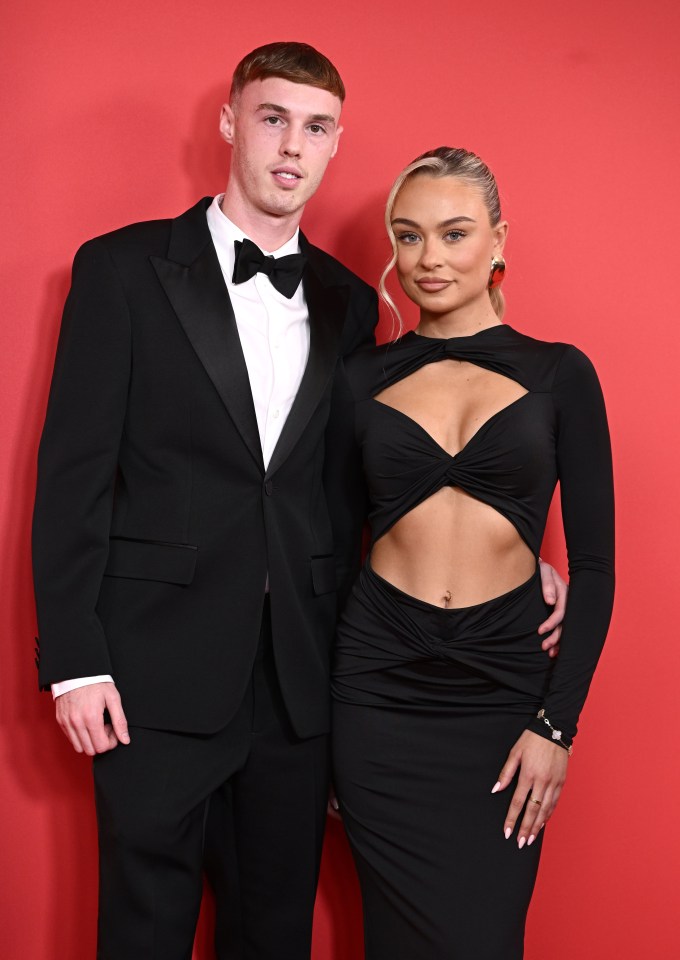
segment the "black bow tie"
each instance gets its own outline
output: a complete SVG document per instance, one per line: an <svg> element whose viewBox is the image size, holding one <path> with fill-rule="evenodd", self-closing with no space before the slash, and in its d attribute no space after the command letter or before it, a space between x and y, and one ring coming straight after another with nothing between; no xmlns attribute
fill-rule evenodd
<svg viewBox="0 0 680 960"><path fill-rule="evenodd" d="M307 258L302 254L294 254L276 258L272 256L265 256L258 246L248 239L242 241L235 241L235 262L232 283L237 284L245 282L259 272L265 273L269 278L273 286L286 298L291 299L296 291L302 278Z"/></svg>

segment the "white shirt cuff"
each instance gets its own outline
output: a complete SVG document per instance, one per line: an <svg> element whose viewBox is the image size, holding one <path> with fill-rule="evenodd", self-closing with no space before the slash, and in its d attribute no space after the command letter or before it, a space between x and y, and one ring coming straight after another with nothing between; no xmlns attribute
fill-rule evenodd
<svg viewBox="0 0 680 960"><path fill-rule="evenodd" d="M84 686L90 685L95 683L108 682L113 683L113 678L109 675L100 675L98 676L79 678L51 684L52 695L54 699L66 693Z"/></svg>

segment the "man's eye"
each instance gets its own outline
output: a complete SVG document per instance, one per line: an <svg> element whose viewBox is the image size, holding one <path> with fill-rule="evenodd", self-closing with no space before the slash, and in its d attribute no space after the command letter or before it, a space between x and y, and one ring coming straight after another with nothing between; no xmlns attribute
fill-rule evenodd
<svg viewBox="0 0 680 960"><path fill-rule="evenodd" d="M265 118L265 123L272 126L277 125L281 122L281 118L276 116L272 116Z"/></svg>
<svg viewBox="0 0 680 960"><path fill-rule="evenodd" d="M325 129L322 125L318 124L311 124L309 128L310 132L314 134L324 133Z"/></svg>

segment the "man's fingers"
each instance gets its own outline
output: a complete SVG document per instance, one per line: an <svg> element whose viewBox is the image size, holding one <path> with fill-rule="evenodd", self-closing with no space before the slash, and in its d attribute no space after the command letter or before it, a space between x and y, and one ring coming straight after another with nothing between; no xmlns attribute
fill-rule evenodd
<svg viewBox="0 0 680 960"><path fill-rule="evenodd" d="M108 709L114 734L118 741L124 744L130 744L130 738L126 718L122 706L120 696L114 686L111 691L106 694L106 705Z"/></svg>
<svg viewBox="0 0 680 960"><path fill-rule="evenodd" d="M556 611L554 608L549 617L538 626L538 633L542 635L556 631L559 631L562 618Z"/></svg>
<svg viewBox="0 0 680 960"><path fill-rule="evenodd" d="M129 737L119 695L114 685L108 681L79 687L56 698L56 719L78 753L83 752L90 756L113 749L120 742L129 743ZM104 712L107 708L113 720L111 725L104 723Z"/></svg>
<svg viewBox="0 0 680 960"><path fill-rule="evenodd" d="M560 617L560 622L563 620L566 609L569 588L568 585L557 572L553 570L553 579L557 596L555 602L555 613Z"/></svg>
<svg viewBox="0 0 680 960"><path fill-rule="evenodd" d="M64 734L70 742L74 749L78 753L82 753L83 749L80 740L72 726L61 720L59 724Z"/></svg>
<svg viewBox="0 0 680 960"><path fill-rule="evenodd" d="M78 731L86 753L92 755L105 752L110 749L109 738L105 727L102 708L92 703L79 717L74 724Z"/></svg>
<svg viewBox="0 0 680 960"><path fill-rule="evenodd" d="M89 756L94 756L97 752L85 722L81 719L79 719L72 724L74 732L83 752Z"/></svg>
<svg viewBox="0 0 680 960"><path fill-rule="evenodd" d="M555 604L557 597L557 590L554 577L554 571L552 567L539 559L539 569L541 578L542 592L544 600L547 604L551 605Z"/></svg>
<svg viewBox="0 0 680 960"><path fill-rule="evenodd" d="M555 631L563 621L565 612L568 593L568 585L552 567L541 560L539 566L541 578L543 597L546 603L554 607L550 616L539 626L538 631L541 635ZM552 641L546 649L559 641L559 634L554 638L547 638Z"/></svg>
<svg viewBox="0 0 680 960"><path fill-rule="evenodd" d="M558 625L548 636L544 638L541 644L542 649L549 652L558 645L561 637L562 628ZM542 623L538 631L540 635L544 625Z"/></svg>

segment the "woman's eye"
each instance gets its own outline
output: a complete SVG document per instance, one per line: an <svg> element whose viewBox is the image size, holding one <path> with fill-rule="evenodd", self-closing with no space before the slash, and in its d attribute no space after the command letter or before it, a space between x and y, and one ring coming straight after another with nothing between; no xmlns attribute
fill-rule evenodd
<svg viewBox="0 0 680 960"><path fill-rule="evenodd" d="M465 236L464 232L458 230L454 230L449 232L445 235L445 239L456 242Z"/></svg>
<svg viewBox="0 0 680 960"><path fill-rule="evenodd" d="M412 233L401 233L397 235L397 240L402 243L407 244L411 244L417 242L419 238L416 234Z"/></svg>

